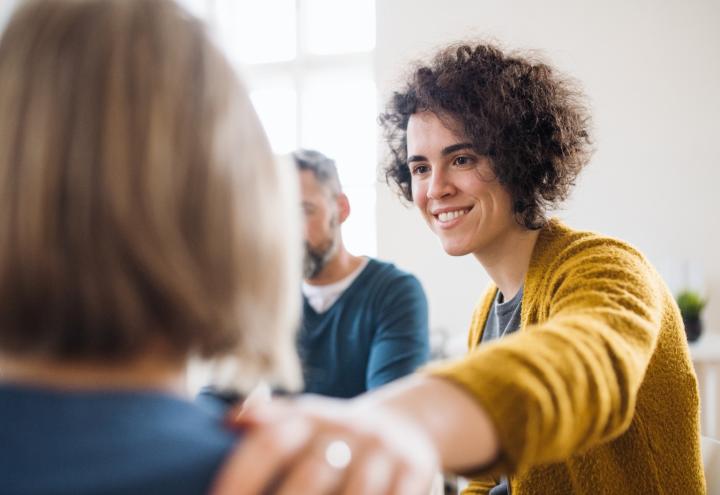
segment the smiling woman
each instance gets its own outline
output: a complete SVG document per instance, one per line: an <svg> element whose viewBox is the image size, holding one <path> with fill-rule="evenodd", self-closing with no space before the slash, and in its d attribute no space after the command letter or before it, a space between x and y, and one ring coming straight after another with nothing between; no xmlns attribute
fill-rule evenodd
<svg viewBox="0 0 720 495"><path fill-rule="evenodd" d="M636 493L705 493L700 451L698 389L677 304L662 279L639 250L622 241L591 232L575 231L545 213L564 199L590 155L587 113L576 89L547 64L485 44L468 44L446 48L428 63L420 63L392 99L382 119L392 154L386 175L406 199L412 200L449 255L473 254L493 281L472 316L468 341L471 351L465 358L444 363L343 404L305 399L296 404L271 404L240 419L252 426L250 438L223 474L229 488L234 477L255 489L282 472L284 493L298 493L308 486L325 488L317 493L419 494L435 459L439 459L444 469L472 477L465 494ZM340 439L353 453L344 475L328 476L328 468L313 456L327 439ZM303 426L304 433L289 440L267 441L272 427L289 420ZM251 470L260 461L264 471Z"/></svg>

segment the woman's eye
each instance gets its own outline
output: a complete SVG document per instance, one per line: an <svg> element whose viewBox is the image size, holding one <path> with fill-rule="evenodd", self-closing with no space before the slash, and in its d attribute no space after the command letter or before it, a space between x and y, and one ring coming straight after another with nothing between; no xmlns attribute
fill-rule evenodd
<svg viewBox="0 0 720 495"><path fill-rule="evenodd" d="M428 172L430 168L426 165L415 165L411 170L412 175L420 175Z"/></svg>
<svg viewBox="0 0 720 495"><path fill-rule="evenodd" d="M459 156L455 158L454 163L456 165L463 166L472 164L473 162L472 158L468 156Z"/></svg>

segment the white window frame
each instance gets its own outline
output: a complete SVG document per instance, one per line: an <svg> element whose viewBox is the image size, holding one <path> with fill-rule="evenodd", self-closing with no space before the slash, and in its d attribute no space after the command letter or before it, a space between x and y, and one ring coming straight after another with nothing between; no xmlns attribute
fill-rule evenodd
<svg viewBox="0 0 720 495"><path fill-rule="evenodd" d="M308 75L317 74L327 71L347 70L350 74L353 70L374 82L374 49L361 52L350 52L335 54L316 54L309 52L307 47L308 19L305 0L295 0L296 56L291 60L266 63L245 63L239 69L243 76L250 92L271 87L274 81L282 81L290 83L295 92L295 147L304 146L303 117L308 109L303 108L303 94L306 89L305 80ZM372 173L367 174L367 180L357 181L348 180L343 177L341 164L339 164L343 186L352 199L363 197L363 201L358 201L364 211L360 212L356 209L345 227L344 236L349 249L352 253L373 256L377 253L377 223L375 214L377 173L374 159L367 167L372 167ZM205 19L213 33L219 32L217 25L217 0L205 0L204 9L206 14ZM373 147L371 156L376 158L377 150ZM363 219L361 224L354 225L354 220ZM377 134L377 125L373 121L374 131ZM376 146L376 138L371 145Z"/></svg>

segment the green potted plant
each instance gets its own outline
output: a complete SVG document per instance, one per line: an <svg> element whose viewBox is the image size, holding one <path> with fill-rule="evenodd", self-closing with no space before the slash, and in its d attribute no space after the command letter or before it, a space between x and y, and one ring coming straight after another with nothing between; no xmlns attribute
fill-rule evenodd
<svg viewBox="0 0 720 495"><path fill-rule="evenodd" d="M702 332L702 324L700 315L707 302L697 291L686 289L677 294L676 298L683 320L688 341L691 342L698 340Z"/></svg>

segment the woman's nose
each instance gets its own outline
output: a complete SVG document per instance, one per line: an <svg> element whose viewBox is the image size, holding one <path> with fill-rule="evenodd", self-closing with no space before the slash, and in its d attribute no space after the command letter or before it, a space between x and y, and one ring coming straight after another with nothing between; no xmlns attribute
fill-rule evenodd
<svg viewBox="0 0 720 495"><path fill-rule="evenodd" d="M453 194L455 189L448 176L443 170L438 170L437 168L433 170L430 180L429 186L427 190L427 197L431 199L439 199Z"/></svg>

